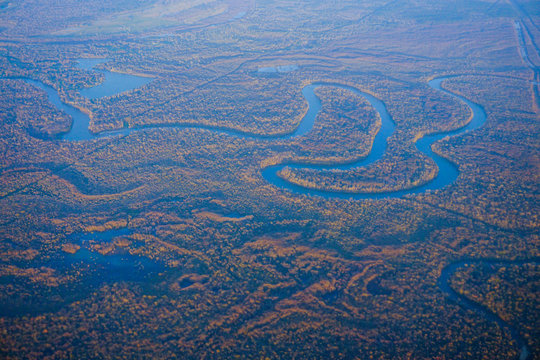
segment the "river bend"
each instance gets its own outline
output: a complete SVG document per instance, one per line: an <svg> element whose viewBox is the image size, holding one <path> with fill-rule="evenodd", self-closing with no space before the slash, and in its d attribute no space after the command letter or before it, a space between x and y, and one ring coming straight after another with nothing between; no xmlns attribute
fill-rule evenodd
<svg viewBox="0 0 540 360"><path fill-rule="evenodd" d="M75 141L91 140L116 135L126 135L132 132L155 128L188 128L205 129L241 138L261 140L287 140L305 135L310 132L321 109L321 103L314 90L322 86L337 87L349 91L365 98L379 114L381 119L381 127L374 139L370 153L364 158L346 163L326 165L290 161L267 167L262 170L262 177L270 183L288 192L325 198L366 199L376 199L395 198L443 188L453 183L459 174L456 164L434 152L431 147L433 143L445 137L463 134L481 127L486 119L486 113L481 106L459 95L446 90L441 86L444 81L452 77L440 77L429 81L429 87L465 103L472 112L471 120L463 127L451 131L422 136L415 144L418 150L428 157L433 159L438 167L438 172L434 179L413 188L387 192L362 193L358 192L342 192L309 188L294 184L283 179L277 174L286 167L297 169L313 169L321 171L336 170L353 170L367 166L381 159L386 151L388 138L393 134L395 128L394 123L383 102L374 96L353 87L332 83L314 83L303 87L302 93L308 104L308 110L296 128L288 134L260 135L227 128L194 124L160 124L137 128L127 128L95 134L89 131L88 127L90 120L89 116L73 106L63 102L55 89L36 80L23 79L28 83L45 91L51 103L72 117L73 123L70 131L62 136L62 140ZM125 74L116 74L108 71L100 70L105 76L105 83L89 89L82 90L80 93L90 98L99 98L116 94L120 91L127 91L148 83L151 79ZM104 60L97 59L80 60L79 66L87 71ZM117 85L120 81L124 85Z"/></svg>
<svg viewBox="0 0 540 360"><path fill-rule="evenodd" d="M471 119L466 125L454 130L427 135L418 139L415 144L417 149L426 156L433 159L438 167L438 174L434 179L416 187L392 192L370 193L357 193L337 192L307 188L289 182L279 177L278 173L286 167L297 169L314 169L322 171L335 170L352 170L367 166L381 159L386 152L388 138L394 133L395 125L383 102L374 96L353 87L332 83L314 83L304 87L301 91L309 106L308 110L297 127L291 133L265 136L221 127L192 124L164 124L138 128L127 128L95 134L87 130L90 120L89 116L73 106L63 102L55 89L36 80L22 79L26 82L45 91L51 103L72 117L73 123L70 131L60 138L66 141L88 141L115 135L127 135L133 132L153 128L186 128L205 129L226 134L235 137L265 141L278 140L287 140L305 135L311 131L321 108L321 103L315 92L318 87L329 86L343 89L364 97L380 115L381 127L375 137L369 154L364 158L347 163L324 165L290 161L267 167L262 170L262 178L279 188L292 193L321 197L329 199L337 198L352 199L377 199L394 198L443 188L453 183L459 175L459 171L455 163L433 152L432 144L446 137L461 135L480 127L486 122L486 113L481 106L442 87L444 81L455 76L447 76L433 79L427 83L431 88L466 104L471 112ZM456 271L469 264L511 264L528 262L508 262L496 260L473 260L454 263L444 268L438 281L439 288L452 300L494 322L509 332L520 348L520 360L529 359L530 352L524 340L517 330L488 309L459 294L449 286L449 280ZM93 88L82 90L81 94L90 98L99 98L134 89L152 80L124 74L120 76L107 71L99 70L105 77L105 83ZM83 60L78 64L82 69L89 70L104 60ZM116 84L122 79L127 80L128 86Z"/></svg>

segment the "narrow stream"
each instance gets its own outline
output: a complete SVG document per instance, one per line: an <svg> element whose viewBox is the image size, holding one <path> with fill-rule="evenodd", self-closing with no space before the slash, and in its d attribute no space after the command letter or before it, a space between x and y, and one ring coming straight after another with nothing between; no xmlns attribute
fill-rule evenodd
<svg viewBox="0 0 540 360"><path fill-rule="evenodd" d="M516 265L521 265L531 263L538 263L538 259L525 260L519 261L512 261L485 259L479 259L475 260L466 260L453 263L443 268L441 275L438 280L438 287L447 295L449 299L457 303L467 309L474 311L488 320L495 323L504 331L508 331L520 349L519 360L528 360L531 354L525 340L521 335L518 330L503 320L496 314L486 307L473 301L465 296L458 293L450 286L450 279L457 271L464 267L471 265L479 265L484 264L497 266Z"/></svg>

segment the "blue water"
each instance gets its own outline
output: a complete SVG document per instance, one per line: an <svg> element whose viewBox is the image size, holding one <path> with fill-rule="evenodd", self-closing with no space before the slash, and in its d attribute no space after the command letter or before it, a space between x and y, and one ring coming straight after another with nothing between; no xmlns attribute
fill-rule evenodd
<svg viewBox="0 0 540 360"><path fill-rule="evenodd" d="M259 135L241 131L219 127L194 124L172 124L154 125L140 128L122 129L94 134L88 130L89 116L70 105L63 103L53 88L42 83L32 80L25 81L44 90L48 95L50 101L73 118L73 125L70 131L61 138L65 140L76 141L90 140L102 137L121 134L125 135L135 131L152 128L191 128L206 129L242 138L262 140L286 140L305 135L310 132L321 109L321 102L315 93L315 89L322 86L335 87L347 90L365 98L375 109L379 113L381 120L381 127L375 138L369 155L362 159L345 163L326 165L295 162L287 162L277 165L267 167L262 170L262 177L270 183L284 190L294 193L311 196L317 196L329 199L333 198L356 199L380 199L401 197L405 195L421 193L431 190L441 189L451 184L457 179L459 172L455 164L433 152L431 147L433 143L445 137L460 135L478 128L483 125L486 119L486 113L481 106L461 96L444 89L441 85L445 80L452 77L440 77L430 81L429 86L434 89L463 102L470 108L472 115L471 121L461 128L446 132L423 136L416 142L416 146L419 151L434 160L438 167L438 173L434 179L413 188L388 192L366 193L355 193L313 189L293 184L279 177L278 173L286 167L297 169L313 169L322 171L333 170L351 170L367 166L381 159L386 151L388 138L393 134L395 128L394 123L383 102L374 96L352 87L333 83L315 83L306 86L302 89L302 93L309 105L308 110L297 127L291 132L286 134L264 135ZM95 90L95 97L107 96L112 89L128 91L135 83L149 81L135 76L122 74L122 77L135 78L127 85L111 84L119 81L115 74L102 70L108 80L103 84L87 90ZM79 62L81 68L90 69L104 61L100 59L86 59Z"/></svg>
<svg viewBox="0 0 540 360"><path fill-rule="evenodd" d="M109 230L101 232L96 232L80 233L72 235L72 239L80 243L85 243L91 241L102 243L106 243L111 242L114 238L128 235L132 232L127 228L121 228L119 229Z"/></svg>
<svg viewBox="0 0 540 360"><path fill-rule="evenodd" d="M83 96L90 99L96 99L113 96L124 92L139 88L147 84L153 80L154 78L137 76L102 70L93 70L102 73L105 77L105 81L99 85L89 88L82 89L79 93ZM95 66L102 63L107 62L107 59L78 59L78 65L80 68L88 71L94 69Z"/></svg>
<svg viewBox="0 0 540 360"><path fill-rule="evenodd" d="M88 71L92 70L94 67L100 64L105 63L109 60L105 58L83 58L78 60L77 61L77 66L81 69Z"/></svg>
<svg viewBox="0 0 540 360"><path fill-rule="evenodd" d="M89 130L89 126L90 120L89 116L73 106L62 102L56 90L50 86L36 80L24 79L25 82L45 91L48 96L49 101L60 110L69 115L72 119L72 125L69 132L61 136L61 139L72 141L93 139L94 135Z"/></svg>
<svg viewBox="0 0 540 360"><path fill-rule="evenodd" d="M71 241L81 246L81 249L74 254L68 254L63 260L64 264L83 263L93 264L94 270L98 269L97 274L94 274L94 281L98 283L104 282L127 281L140 281L148 274L162 269L163 266L143 256L132 255L125 251L113 254L103 255L97 252L89 250L90 243L110 243L116 238L130 235L133 232L127 228L121 228L101 232L79 233L71 235Z"/></svg>
<svg viewBox="0 0 540 360"><path fill-rule="evenodd" d="M295 162L284 163L262 169L262 177L275 186L291 193L327 198L366 199L379 199L400 197L406 195L441 189L453 183L459 175L459 170L454 163L432 152L432 144L448 136L457 136L479 128L486 122L486 113L481 106L461 96L442 88L442 83L451 77L441 77L430 81L429 86L434 89L465 103L471 110L471 121L461 128L446 132L424 136L417 141L415 145L420 152L434 160L438 167L438 174L433 180L411 189L382 193L357 193L335 192L311 189L292 184L279 177L277 173L286 166L297 169L336 170L349 170L367 166L381 159L387 148L387 141L395 129L394 123L383 102L375 97L352 87L329 83L314 83L303 88L302 93L310 107L296 129L286 134L260 135L219 127L190 124L162 125L149 126L148 128L193 128L206 129L227 134L231 136L266 141L291 139L305 135L311 131L321 108L321 103L315 92L316 87L327 86L342 88L367 99L379 114L381 119L381 127L374 139L372 148L368 156L359 160L341 164L323 165ZM158 271L159 265L141 257L124 254L105 256L90 251L83 247L76 254L65 259L64 265L75 262L91 263L98 268L98 276L92 282L137 279L149 271ZM525 342L516 329L512 327L486 308L455 292L449 285L449 278L460 268L468 264L477 263L504 264L521 262L511 262L483 260L472 260L452 264L443 269L438 285L452 300L496 323L502 328L509 331L521 350L519 360L526 360L530 354ZM37 81L26 79L24 81L45 91L53 104L73 118L73 125L71 130L61 138L68 141L86 141L117 134L128 134L134 131L141 131L145 128L123 129L96 134L88 132L89 116L72 106L62 102L53 88ZM116 74L103 70L98 70L105 75L106 81L101 85L88 89L82 90L81 94L90 98L98 98L115 95L120 92L132 90L147 83L152 79L122 74ZM78 242L83 245L90 240L99 241L111 241L115 236L127 235L128 229L107 231L102 233L83 234L75 236ZM100 59L79 60L79 66L87 71L106 60Z"/></svg>
<svg viewBox="0 0 540 360"><path fill-rule="evenodd" d="M279 177L278 173L286 167L294 169L336 170L347 170L356 169L367 166L382 158L387 148L387 140L392 134L394 130L394 123L383 102L371 95L350 87L335 85L348 90L366 98L379 114L382 121L382 126L375 138L370 154L363 159L339 165L325 165L289 162L265 168L262 172L263 177L269 182L292 193L330 198L358 199L380 199L401 197L405 195L421 193L431 190L437 190L448 186L457 179L459 172L455 164L433 152L431 148L433 143L445 137L459 135L476 129L482 126L486 119L486 114L483 108L467 99L442 88L442 82L451 77L442 77L430 81L429 85L435 90L440 91L465 103L472 111L472 120L461 128L450 131L424 136L415 143L418 150L435 161L438 167L438 174L433 180L413 188L389 192L371 193L353 193L311 189L291 183ZM315 107L320 110L320 102L309 105Z"/></svg>
<svg viewBox="0 0 540 360"><path fill-rule="evenodd" d="M28 79L23 79L25 82L45 91L48 96L49 101L59 109L69 115L72 119L72 126L68 132L59 138L69 141L79 141L95 139L101 137L119 134L129 133L123 130L99 134L93 134L89 129L90 117L79 109L71 105L65 103L61 100L57 91L53 88L39 81ZM132 90L146 84L152 80L151 78L142 77L131 75L114 73L103 70L99 71L105 75L105 81L101 84L92 88L81 90L81 94L90 98L102 98L108 96L116 95L119 93ZM84 70L90 70L99 64L106 62L108 59L79 59L78 66Z"/></svg>
<svg viewBox="0 0 540 360"><path fill-rule="evenodd" d="M89 233L79 233L71 235L69 241L82 247L74 254L66 253L61 251L45 261L17 264L23 268L27 267L38 268L42 267L55 269L58 273L74 276L76 280L54 287L37 284L24 285L24 278L0 277L0 281L17 282L21 285L32 287L38 292L32 297L23 297L14 301L6 299L0 303L0 317L15 317L29 314L34 315L58 310L67 304L85 297L105 284L109 284L126 281L142 285L148 283L165 270L165 265L143 256L132 255L127 251L121 248L116 250L113 254L104 255L90 249L91 243L111 243L115 238L129 235L131 231L126 228L101 232ZM78 276L84 272L84 277Z"/></svg>

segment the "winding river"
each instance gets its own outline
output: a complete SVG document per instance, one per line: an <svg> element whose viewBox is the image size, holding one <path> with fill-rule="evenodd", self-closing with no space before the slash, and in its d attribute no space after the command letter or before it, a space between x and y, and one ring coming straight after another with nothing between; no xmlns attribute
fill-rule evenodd
<svg viewBox="0 0 540 360"><path fill-rule="evenodd" d="M460 174L455 164L432 151L431 144L445 137L458 135L481 127L486 119L486 114L481 106L463 97L442 88L442 82L452 77L440 77L430 81L429 86L448 95L464 102L472 110L472 119L464 126L452 131L423 136L415 143L418 150L435 161L439 169L437 176L432 180L413 188L389 192L369 193L352 193L313 189L306 188L289 182L278 176L279 172L286 167L297 169L336 170L349 170L364 167L382 158L387 148L387 140L392 134L394 130L394 125L391 117L382 101L371 95L354 88L335 84L316 84L320 86L334 86L346 89L367 99L379 114L382 122L381 127L374 140L371 151L368 156L360 160L339 165L316 165L305 163L299 163L289 162L265 168L262 173L264 178L269 182L283 189L296 193L319 196L326 198L364 199L380 199L400 197L404 195L420 193L430 190L440 189L454 182ZM313 105L318 106L317 110L320 110L320 101Z"/></svg>
<svg viewBox="0 0 540 360"><path fill-rule="evenodd" d="M334 170L351 170L367 166L382 158L386 151L388 138L393 134L395 126L391 117L382 101L374 96L352 87L333 83L315 83L303 87L302 93L309 105L308 110L296 128L288 134L260 135L227 128L194 124L161 124L138 128L127 128L95 134L87 130L90 120L89 116L78 109L62 101L54 88L34 80L23 79L28 83L45 91L51 103L72 117L73 123L70 131L62 136L62 140L75 141L91 140L114 135L126 135L132 132L153 128L189 128L206 129L242 138L264 140L285 140L305 135L310 132L321 109L321 102L314 92L318 87L325 86L341 88L363 97L372 105L381 117L381 127L374 139L371 151L366 158L341 164L326 165L305 163L287 162L264 168L261 173L264 179L275 186L293 193L327 198L364 199L376 199L395 198L410 194L422 193L428 190L438 190L452 183L457 179L459 172L456 165L447 159L436 154L431 148L433 143L447 136L456 136L481 127L486 119L486 114L481 106L461 96L448 91L441 86L444 81L452 77L439 77L428 82L430 87L465 103L472 112L471 121L461 128L452 131L422 136L416 143L417 149L426 156L433 159L438 167L438 173L434 179L414 188L388 192L366 193L342 192L308 188L291 183L278 176L279 172L286 167L297 169L313 169L321 171ZM94 99L113 95L134 89L151 81L151 79L125 74L118 74L103 70L99 71L105 75L105 82L97 87L81 90L81 95ZM104 61L103 59L86 59L79 62L81 68L87 70Z"/></svg>
<svg viewBox="0 0 540 360"><path fill-rule="evenodd" d="M475 260L467 260L451 263L442 270L441 275L438 280L438 287L452 300L464 307L477 313L489 321L494 322L504 331L508 331L513 339L517 344L520 350L519 360L528 360L531 354L525 340L516 328L507 323L496 314L486 307L473 301L465 296L458 293L450 286L450 279L457 271L464 267L471 265L486 265L499 266L533 264L538 264L538 259L510 261L491 259L479 259Z"/></svg>
<svg viewBox="0 0 540 360"><path fill-rule="evenodd" d="M297 127L291 133L264 136L232 129L194 124L158 125L140 128L123 129L94 134L88 130L90 119L88 115L61 100L56 89L34 80L24 79L22 80L45 91L51 103L72 117L73 123L70 131L62 136L61 140L72 141L87 141L120 134L126 135L132 132L152 128L189 128L206 129L237 137L264 141L271 140L285 140L303 136L310 132L321 109L321 102L314 92L318 87L325 86L341 88L363 97L372 105L381 117L381 127L374 139L371 151L365 158L342 164L323 165L289 161L262 169L263 178L277 187L293 193L326 198L365 199L377 199L394 198L443 188L453 183L459 174L456 164L437 154L431 149L432 144L445 137L459 135L477 129L483 125L486 120L486 113L481 106L461 96L443 88L442 83L453 76L434 78L428 83L431 88L465 103L471 110L471 119L465 126L451 131L423 136L415 144L419 151L436 162L439 170L437 175L434 179L414 188L391 192L373 193L358 193L336 192L306 188L291 183L279 177L278 173L286 167L297 169L313 169L322 171L335 170L351 170L367 166L381 159L386 151L388 138L394 133L395 128L394 123L383 102L374 96L352 87L333 83L314 83L303 87L302 93L309 105L307 112ZM455 272L466 265L483 263L497 265L526 263L531 261L514 262L497 260L470 260L451 264L444 268L438 281L439 288L452 300L464 307L478 313L487 319L496 323L503 329L509 332L521 350L519 360L529 359L530 352L523 338L517 330L488 309L458 293L450 287L449 280ZM115 95L121 92L133 90L147 83L152 79L123 74L117 74L103 70L99 70L105 77L105 82L98 86L80 91L82 95L92 99ZM106 60L100 59L86 59L79 62L81 69L90 70L96 65ZM87 257L86 252L80 256Z"/></svg>

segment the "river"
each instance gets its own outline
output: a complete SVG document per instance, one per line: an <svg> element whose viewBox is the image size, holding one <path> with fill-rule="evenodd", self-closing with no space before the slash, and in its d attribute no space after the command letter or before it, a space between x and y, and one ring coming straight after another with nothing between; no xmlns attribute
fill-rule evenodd
<svg viewBox="0 0 540 360"><path fill-rule="evenodd" d="M63 135L61 139L67 141L86 141L121 134L127 135L134 131L142 131L149 128L192 128L207 129L237 137L265 141L294 139L310 132L321 109L321 103L314 91L319 87L325 86L341 88L363 97L370 103L379 114L381 119L381 127L374 139L371 151L365 158L341 164L324 165L301 162L287 162L262 169L262 177L270 183L288 192L331 199L335 198L358 199L377 199L394 198L443 188L453 183L459 175L459 171L455 163L433 152L432 144L446 137L461 135L480 127L486 122L486 113L481 106L442 87L443 81L457 76L437 77L427 83L431 88L465 103L471 111L471 120L465 125L455 130L426 135L418 139L415 144L420 152L434 160L438 167L438 174L434 179L414 188L390 192L372 193L349 193L305 188L291 183L278 176L279 171L287 166L296 169L314 169L322 171L335 170L351 170L367 166L381 159L386 151L388 138L394 133L395 125L383 101L372 95L355 88L334 83L313 83L301 89L309 107L307 112L297 127L287 134L259 135L232 129L194 124L165 124L139 128L127 128L95 134L88 130L90 119L88 115L61 100L55 89L36 80L24 79L24 81L45 91L51 103L72 117L73 124L69 132ZM499 260L473 260L454 263L444 268L438 281L438 286L450 299L496 323L503 329L509 331L521 350L519 359L524 360L529 357L530 352L518 331L488 309L457 293L449 285L450 278L460 268L469 264L510 264L527 262L510 262ZM151 79L132 75L111 73L105 70L98 70L105 75L105 82L95 87L81 90L81 94L89 98L98 98L115 95L119 93L132 90L148 83ZM87 59L79 61L79 66L86 70L91 70L104 59ZM91 254L85 249L72 258L87 261L95 261L100 255ZM107 267L122 267L125 262L124 258L107 259ZM116 230L89 237L107 238L117 236ZM81 235L79 242L85 242L87 235Z"/></svg>
<svg viewBox="0 0 540 360"><path fill-rule="evenodd" d="M264 178L269 182L281 188L291 192L328 198L363 199L380 199L401 197L405 195L421 193L431 190L437 190L448 186L457 179L459 172L456 165L447 159L436 154L431 148L433 143L445 137L459 135L476 129L482 126L486 119L486 114L481 106L463 97L442 88L443 81L452 77L440 77L430 81L429 86L434 89L463 102L469 107L472 113L472 118L465 126L448 132L442 132L421 137L415 144L418 150L435 161L438 167L438 174L434 179L414 188L388 192L368 193L358 193L336 192L325 190L312 189L293 184L279 177L278 174L285 166L296 169L337 170L350 170L365 167L381 159L386 151L387 145L387 139L394 133L394 123L383 102L372 95L351 87L333 84L318 84L318 86L336 86L350 91L364 97L375 109L379 114L382 122L381 127L375 138L369 155L363 159L338 165L325 165L289 162L265 168L262 173ZM313 106L320 110L320 101Z"/></svg>
<svg viewBox="0 0 540 360"><path fill-rule="evenodd" d="M486 307L473 301L465 296L458 293L451 287L449 283L452 276L459 270L464 267L471 265L491 265L496 266L519 265L531 263L538 264L538 259L522 260L512 261L492 259L477 259L473 260L465 260L452 263L442 269L441 275L438 280L438 286L449 298L465 308L477 313L489 321L494 322L504 331L508 331L513 339L517 344L520 350L519 356L519 360L527 360L530 356L530 350L527 345L525 340L518 330L503 320L496 314Z"/></svg>
<svg viewBox="0 0 540 360"><path fill-rule="evenodd" d="M62 140L75 141L85 141L113 135L126 135L132 132L153 128L192 128L207 129L237 137L262 140L287 140L305 135L310 132L321 109L321 102L314 92L318 87L325 86L341 88L364 97L375 109L381 117L381 127L374 139L371 151L367 157L358 160L340 164L324 165L318 164L287 162L264 168L261 173L264 179L275 186L292 193L329 198L364 199L380 199L401 197L405 195L421 193L446 187L457 179L459 172L456 165L447 159L436 154L431 148L433 143L445 137L463 134L481 127L486 119L486 114L481 106L461 96L444 89L441 83L451 77L442 77L431 80L428 84L432 88L465 103L470 109L472 113L471 121L459 129L423 136L415 144L420 152L434 160L438 167L438 172L435 178L413 188L389 192L359 193L341 192L308 188L291 183L277 175L285 167L296 169L314 169L322 171L333 170L352 170L367 166L381 159L386 151L388 138L394 133L394 123L383 102L374 96L353 87L332 83L315 83L303 87L302 93L308 104L308 110L296 128L288 134L260 135L227 128L194 124L161 124L138 128L127 128L95 134L88 130L90 119L88 115L76 108L62 101L54 88L34 80L25 79L26 82L45 91L51 103L72 117L73 123L70 131L62 136ZM99 70L105 75L105 83L80 92L90 98L99 98L118 94L118 91L129 91L152 80L151 79L127 74L117 74L103 70ZM104 61L99 59L87 59L78 61L81 68L88 70Z"/></svg>

